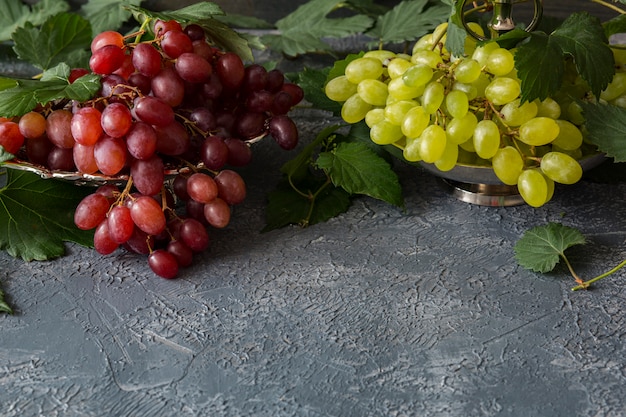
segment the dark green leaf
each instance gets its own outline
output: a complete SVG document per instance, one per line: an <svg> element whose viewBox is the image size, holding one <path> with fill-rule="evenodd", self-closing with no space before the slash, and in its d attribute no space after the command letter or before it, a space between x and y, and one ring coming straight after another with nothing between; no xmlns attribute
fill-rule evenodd
<svg viewBox="0 0 626 417"><path fill-rule="evenodd" d="M80 51L89 50L92 38L92 33L89 21L76 14L68 13L61 13L47 19L40 28L33 26L30 22L13 33L14 49L19 58L30 63L43 70L53 67L61 63L65 63L71 67L77 67L83 63L84 55Z"/></svg>
<svg viewBox="0 0 626 417"><path fill-rule="evenodd" d="M0 34L0 41L9 40L16 28L22 26L28 22L34 26L39 26L49 17L69 10L70 6L68 2L64 0L41 0L30 7L22 1L10 0L0 0Z"/></svg>
<svg viewBox="0 0 626 417"><path fill-rule="evenodd" d="M564 53L572 56L579 74L589 85L593 94L599 96L613 78L615 61L606 36L599 19L584 12L571 14L563 23L560 28L553 32L550 37Z"/></svg>
<svg viewBox="0 0 626 417"><path fill-rule="evenodd" d="M128 9L122 6L130 5L139 6L143 0L89 0L81 6L81 14L91 22L93 34L97 34L109 30L118 30L132 15Z"/></svg>
<svg viewBox="0 0 626 417"><path fill-rule="evenodd" d="M558 223L548 223L550 224L535 227L525 232L522 238L518 240L514 248L517 262L523 267L537 272L544 273L552 271L559 261L559 258L565 256L564 252L569 247L585 243L585 238L578 230Z"/></svg>
<svg viewBox="0 0 626 417"><path fill-rule="evenodd" d="M328 18L327 15L337 9L346 6L341 0L310 0L285 17L276 22L276 26L281 35L266 35L261 38L274 51L281 52L289 56L296 56L308 53L329 51L329 45L323 42L322 38L340 38L364 32L373 24L373 20L368 16L358 15L342 18Z"/></svg>
<svg viewBox="0 0 626 417"><path fill-rule="evenodd" d="M341 104L329 99L325 93L324 88L328 75L329 69L320 70L305 68L297 74L297 78L293 80L296 83L303 89L306 100L312 104L312 106L318 109L329 111L336 115L339 115L341 110Z"/></svg>
<svg viewBox="0 0 626 417"><path fill-rule="evenodd" d="M262 19L256 17L234 14L228 14L221 16L215 16L215 20L216 19L225 24L229 26L234 28L257 29L273 29L274 25Z"/></svg>
<svg viewBox="0 0 626 417"><path fill-rule="evenodd" d="M48 74L46 81L32 80L20 80L17 87L7 89L0 91L0 115L7 117L20 116L32 110L39 104L43 105L51 101L61 99L72 99L80 101L85 101L93 97L96 92L100 89L100 77L93 74L86 75L74 81L71 85L57 73L56 75Z"/></svg>
<svg viewBox="0 0 626 417"><path fill-rule="evenodd" d="M585 125L587 132L587 139L597 146L599 150L614 158L616 162L626 162L626 109L614 105L594 104L583 102L579 102L583 109L583 113L585 120Z"/></svg>
<svg viewBox="0 0 626 417"><path fill-rule="evenodd" d="M450 8L450 15L448 21L448 25L446 37L446 47L450 53L459 56L465 56L465 41L467 36L469 36L463 24L463 19L462 21L464 10L463 11L464 1L452 1Z"/></svg>
<svg viewBox="0 0 626 417"><path fill-rule="evenodd" d="M615 34L626 33L626 14L620 14L620 15L608 21L603 23L605 34L607 38Z"/></svg>
<svg viewBox="0 0 626 417"><path fill-rule="evenodd" d="M45 180L32 173L7 168L7 182L4 188L0 189L0 218L4 219L0 224L0 249L6 250L11 256L19 257L27 261L36 260L46 260L61 256L66 252L63 242L70 241L89 247L93 246L93 231L81 231L73 223L73 213L80 200L91 191L87 188L78 187L68 183L55 180Z"/></svg>
<svg viewBox="0 0 626 417"><path fill-rule="evenodd" d="M556 44L552 42L546 34L538 32L533 32L527 42L520 45L515 54L515 66L518 72L518 76L522 80L521 87L522 87L521 98L522 102L528 101L532 101L537 98L543 100L558 90L562 83L562 79L565 68L563 54Z"/></svg>
<svg viewBox="0 0 626 417"><path fill-rule="evenodd" d="M320 153L316 165L327 172L335 185L344 189L350 194L361 194L385 201L389 203L400 207L404 205L402 190L397 175L391 168L388 162L375 153L365 144L358 142L343 143L339 144L333 151Z"/></svg>
<svg viewBox="0 0 626 417"><path fill-rule="evenodd" d="M265 232L294 224L306 227L315 224L324 222L348 210L350 203L350 196L343 190L339 188L328 186L314 199L304 197L294 189L288 181L283 181L277 188L268 195L268 204L266 210L266 225L262 231ZM324 181L310 178L298 184L299 188L312 193L324 185Z"/></svg>
<svg viewBox="0 0 626 417"><path fill-rule="evenodd" d="M373 29L366 32L366 34L379 40L384 43L397 43L415 40L424 35L433 29L439 24L447 20L450 13L449 7L443 4L432 5L428 0L414 0L410 1L403 1L397 4L394 8L383 15L379 16Z"/></svg>
<svg viewBox="0 0 626 417"><path fill-rule="evenodd" d="M314 140L298 153L296 157L284 164L281 168L281 172L282 172L294 181L299 182L305 174L309 172L309 167L312 162L314 154L324 141L326 141L335 131L341 127L341 125L330 125L321 130Z"/></svg>
<svg viewBox="0 0 626 417"><path fill-rule="evenodd" d="M1 287L0 289L0 313L4 313L13 314L13 311L9 305L5 300L5 295Z"/></svg>

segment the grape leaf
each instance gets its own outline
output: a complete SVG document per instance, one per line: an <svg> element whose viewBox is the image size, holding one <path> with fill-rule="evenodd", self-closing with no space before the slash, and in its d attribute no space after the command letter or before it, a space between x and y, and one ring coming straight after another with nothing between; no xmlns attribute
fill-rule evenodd
<svg viewBox="0 0 626 417"><path fill-rule="evenodd" d="M82 231L75 226L73 220L74 209L83 197L92 190L52 179L45 180L32 173L7 168L7 183L0 191L0 218L4 219L0 224L0 249L6 250L11 256L22 258L26 261L37 260L46 260L61 256L65 253L64 241L70 241L89 247L93 246L93 231Z"/></svg>
<svg viewBox="0 0 626 417"><path fill-rule="evenodd" d="M28 22L35 26L39 26L49 17L69 10L70 6L68 2L64 0L41 0L30 7L22 2L13 0L0 0L0 10L3 10L0 14L0 41L5 41L11 39L11 36L15 29L22 26Z"/></svg>
<svg viewBox="0 0 626 417"><path fill-rule="evenodd" d="M414 0L412 1L403 1L399 3L392 9L383 15L378 17L375 26L364 34L366 34L384 43L398 43L415 40L424 35L448 18L449 14L449 7L443 4L431 5L429 0Z"/></svg>
<svg viewBox="0 0 626 417"><path fill-rule="evenodd" d="M603 26L606 36L609 37L615 34L626 33L626 14L620 14L620 15L609 20L603 23Z"/></svg>
<svg viewBox="0 0 626 417"><path fill-rule="evenodd" d="M324 169L331 178L335 186L341 187L350 194L361 194L382 200L394 205L402 207L404 203L402 192L397 175L391 168L388 162L375 153L365 144L358 142L344 142L338 144L336 148L331 151L321 153L316 162L317 167Z"/></svg>
<svg viewBox="0 0 626 417"><path fill-rule="evenodd" d="M346 6L341 0L310 0L285 17L276 22L276 27L280 31L279 35L269 34L262 37L263 41L273 50L289 56L296 56L308 53L330 51L330 46L321 40L323 38L339 38L364 32L372 26L374 20L367 16L358 14L353 16L342 18L328 18L327 15L337 9Z"/></svg>
<svg viewBox="0 0 626 417"><path fill-rule="evenodd" d="M567 56L571 56L574 60L578 72L589 85L592 91L597 97L612 79L614 74L614 58L603 29L598 18L592 16L585 12L572 13L555 31L548 35L539 31L530 33L528 40L520 45L515 55L515 66L522 81L521 102L532 101L538 98L542 100L556 93L560 87L565 69L563 61Z"/></svg>
<svg viewBox="0 0 626 417"><path fill-rule="evenodd" d="M303 89L306 99L317 109L329 111L336 115L340 114L341 108L341 104L329 99L325 93L324 88L329 71L329 68L319 70L308 68L304 68L293 81L299 85Z"/></svg>
<svg viewBox="0 0 626 417"><path fill-rule="evenodd" d="M599 150L614 158L616 162L626 162L626 109L617 106L602 104L593 104L580 101L579 103L582 107L585 120L585 125L587 132L587 139L597 146Z"/></svg>
<svg viewBox="0 0 626 417"><path fill-rule="evenodd" d="M51 68L61 63L65 63L72 67L84 66L84 62L92 40L92 31L89 21L74 13L61 13L47 19L39 28L28 21L23 27L19 27L13 34L13 40L15 44L13 48L19 58L32 64L36 67L43 70Z"/></svg>
<svg viewBox="0 0 626 417"><path fill-rule="evenodd" d="M297 192L286 179L278 185L276 189L268 194L268 203L266 207L266 225L261 232L266 232L292 224L308 226L324 222L347 211L351 203L350 195L341 188L328 186L321 191L314 199L310 199ZM325 184L320 179L313 180L309 179L298 184L299 188L305 190L316 190Z"/></svg>
<svg viewBox="0 0 626 417"><path fill-rule="evenodd" d="M100 89L100 76L93 74L88 74L79 78L70 84L66 78L51 75L40 80L16 80L17 86L0 91L0 115L6 117L20 116L32 110L39 104L43 105L53 100L66 99L71 99L81 101L85 101L93 97L96 92Z"/></svg>
<svg viewBox="0 0 626 417"><path fill-rule="evenodd" d="M559 257L565 257L564 253L566 249L572 246L585 243L585 237L576 229L557 223L552 222L542 226L538 226L526 231L521 239L519 239L514 248L517 261L521 266L536 272L545 273L553 270L559 261Z"/></svg>
<svg viewBox="0 0 626 417"><path fill-rule="evenodd" d="M0 313L5 312L3 313L13 314L13 311L10 306L5 300L5 295L1 287L0 290Z"/></svg>
<svg viewBox="0 0 626 417"><path fill-rule="evenodd" d="M137 6L141 5L142 0L89 0L81 6L81 14L91 22L92 28L92 32L95 34L108 30L116 30L131 17L130 11L122 6L130 4Z"/></svg>

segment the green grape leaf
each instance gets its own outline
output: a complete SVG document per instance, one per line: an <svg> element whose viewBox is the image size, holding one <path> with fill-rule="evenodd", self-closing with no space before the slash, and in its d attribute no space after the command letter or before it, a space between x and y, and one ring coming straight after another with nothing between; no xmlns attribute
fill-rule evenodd
<svg viewBox="0 0 626 417"><path fill-rule="evenodd" d="M4 313L13 314L13 311L10 306L5 300L5 295L1 287L0 289L0 313Z"/></svg>
<svg viewBox="0 0 626 417"><path fill-rule="evenodd" d="M329 99L325 93L324 88L329 71L329 68L318 70L309 68L305 68L300 72L298 73L293 81L303 89L306 100L312 104L314 108L329 111L336 115L339 115L341 110L341 104Z"/></svg>
<svg viewBox="0 0 626 417"><path fill-rule="evenodd" d="M350 194L361 194L385 201L396 206L403 207L404 203L401 187L397 175L392 169L388 162L375 153L365 143L355 142L343 142L338 144L336 148L331 151L321 153L316 162L317 167L326 171L335 186L341 187Z"/></svg>
<svg viewBox="0 0 626 417"><path fill-rule="evenodd" d="M184 25L190 23L194 23L200 25L205 31L208 37L218 46L225 50L233 52L240 56L245 61L253 61L254 57L246 39L226 24L217 19L219 16L223 16L224 12L217 4L205 1L190 5L186 7L172 11L155 12L133 5L126 6L131 12L137 21L142 23L150 19L175 20Z"/></svg>
<svg viewBox="0 0 626 417"><path fill-rule="evenodd" d="M0 191L0 218L4 219L0 224L0 249L5 250L12 256L21 258L26 261L37 260L47 260L64 255L65 249L63 242L70 241L89 247L93 247L93 231L83 231L74 226L73 213L79 201L91 191L86 187L79 187L66 182L49 179L45 180L32 173L7 168L6 172L7 178L6 185Z"/></svg>
<svg viewBox="0 0 626 417"><path fill-rule="evenodd" d="M608 41L599 19L586 13L572 13L558 29L551 34L551 38L555 40L563 52L572 56L579 74L589 85L592 93L598 97L611 81L615 71L615 63L613 53L608 45Z"/></svg>
<svg viewBox="0 0 626 417"><path fill-rule="evenodd" d="M614 158L615 162L626 162L626 109L614 105L598 104L593 104L580 101L579 103L583 110L583 115L585 119L585 127L587 131L587 139L598 147L600 151L606 153L607 156Z"/></svg>
<svg viewBox="0 0 626 417"><path fill-rule="evenodd" d="M607 38L615 34L626 33L626 14L621 14L603 23L604 32Z"/></svg>
<svg viewBox="0 0 626 417"><path fill-rule="evenodd" d="M364 34L366 34L384 43L398 43L415 40L424 35L446 20L449 15L449 7L443 4L430 5L429 0L414 0L412 1L403 1L399 3L392 9L383 15L378 17L375 26Z"/></svg>
<svg viewBox="0 0 626 417"><path fill-rule="evenodd" d="M281 172L293 181L298 182L302 181L306 176L310 175L309 166L313 160L314 154L324 141L328 140L342 125L334 124L336 125L330 125L321 130L313 141L306 145L295 157L284 164L281 168Z"/></svg>
<svg viewBox="0 0 626 417"><path fill-rule="evenodd" d="M536 98L543 100L559 89L562 83L562 79L565 69L561 51L558 46L549 41L549 37L545 34L535 32L529 37L527 42L519 46L515 54L515 66L518 72L518 76L522 80L521 84L522 90L520 98L522 102L528 101L532 101Z"/></svg>
<svg viewBox="0 0 626 417"><path fill-rule="evenodd" d="M450 14L448 20L448 25L446 37L446 47L450 53L459 57L465 55L465 41L467 36L469 36L463 25L462 17L463 13L464 3L463 1L452 1L450 8Z"/></svg>
<svg viewBox="0 0 626 417"><path fill-rule="evenodd" d="M296 56L308 53L329 51L329 45L323 42L322 38L340 38L363 32L371 27L373 23L373 19L367 16L358 14L353 16L342 18L328 18L327 15L336 10L346 6L344 2L337 0L311 0L298 7L295 11L276 22L276 28L280 31L279 35L268 34L262 37L263 42L267 44L271 50L283 53L288 56Z"/></svg>
<svg viewBox="0 0 626 417"><path fill-rule="evenodd" d="M532 32L526 42L522 42L515 55L515 65L522 83L522 89L521 98L522 102L531 101L538 98L542 100L556 93L560 87L565 70L563 60L569 56L573 58L577 71L589 85L592 91L597 97L612 79L615 71L613 55L599 20L585 12L572 13L555 31L548 35L542 32Z"/></svg>
<svg viewBox="0 0 626 417"><path fill-rule="evenodd" d="M571 227L565 226L559 223L552 222L543 226L538 226L526 231L521 239L519 239L514 248L516 260L523 267L532 270L536 272L545 273L552 271L558 263L560 258L565 256L564 251L573 245L585 244L585 238L580 231Z"/></svg>
<svg viewBox="0 0 626 417"><path fill-rule="evenodd" d="M35 26L39 26L49 17L69 10L70 6L68 2L64 0L41 0L30 7L23 2L12 0L0 0L0 10L3 10L0 14L0 41L5 41L10 40L13 32L19 27L23 26L28 22Z"/></svg>
<svg viewBox="0 0 626 417"><path fill-rule="evenodd" d="M130 19L132 15L128 9L122 6L130 5L139 6L143 0L89 0L80 7L81 14L91 22L93 35L109 30L118 30L124 23Z"/></svg>
<svg viewBox="0 0 626 417"><path fill-rule="evenodd" d="M279 184L277 188L268 194L268 203L266 207L266 225L261 232L266 232L293 224L299 225L304 227L324 222L347 211L351 203L350 195L341 188L328 186L321 191L314 199L306 198L295 190L287 180ZM322 180L309 178L297 184L300 190L317 190L325 184Z"/></svg>
<svg viewBox="0 0 626 417"><path fill-rule="evenodd" d="M43 70L51 68L61 63L65 63L72 67L84 66L84 62L92 40L92 32L90 22L79 15L71 13L61 13L48 18L39 28L28 22L13 33L14 50L19 58L32 64L36 67Z"/></svg>
<svg viewBox="0 0 626 417"><path fill-rule="evenodd" d="M59 72L46 72L42 80L17 80L17 86L0 91L0 116L7 117L20 116L32 110L38 105L43 105L53 100L66 99L85 101L93 97L101 87L100 76L93 74L88 74L75 80L71 85ZM65 63L60 65L65 67Z"/></svg>

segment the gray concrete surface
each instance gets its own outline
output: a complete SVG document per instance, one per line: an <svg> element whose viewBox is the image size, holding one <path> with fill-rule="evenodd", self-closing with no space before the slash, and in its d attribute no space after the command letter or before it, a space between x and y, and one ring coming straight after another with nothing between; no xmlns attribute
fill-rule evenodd
<svg viewBox="0 0 626 417"><path fill-rule="evenodd" d="M477 416L616 417L626 415L626 325L624 273L620 273L586 292L571 292L572 282L563 266L544 276L517 267L512 247L526 229L554 220L581 229L590 243L570 250L572 261L581 275L591 277L613 267L626 256L625 183L611 185L587 181L558 189L554 201L539 210L527 207L485 208L451 199L434 176L398 163L407 205L405 212L369 198L358 198L347 214L307 229L291 227L263 234L265 196L276 184L280 164L291 156L269 141L258 144L254 163L245 173L251 196L236 210L231 227L213 235L213 247L177 280L158 279L147 268L145 258L118 252L105 258L85 248L69 244L67 256L57 261L25 263L0 252L0 280L16 309L15 316L0 315L0 415L5 417L142 416L311 416L322 417L407 416L473 417ZM305 144L328 119L305 113L297 118Z"/></svg>

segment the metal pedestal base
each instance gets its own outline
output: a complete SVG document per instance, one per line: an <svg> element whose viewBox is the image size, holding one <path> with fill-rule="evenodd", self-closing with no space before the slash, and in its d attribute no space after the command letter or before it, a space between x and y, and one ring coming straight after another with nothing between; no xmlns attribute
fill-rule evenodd
<svg viewBox="0 0 626 417"><path fill-rule="evenodd" d="M516 186L512 186L495 184L480 184L466 183L447 179L439 178L440 182L449 193L459 200L469 203L478 205L494 207L501 207L521 205L525 203L518 191Z"/></svg>

